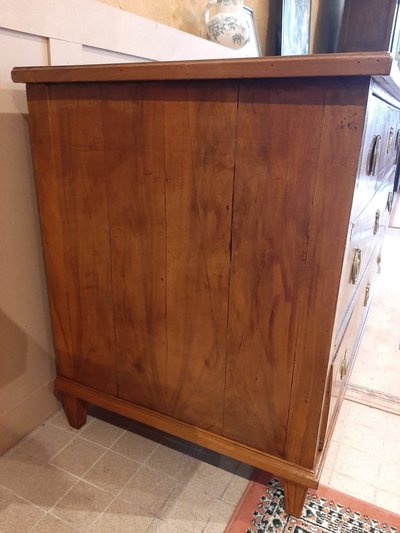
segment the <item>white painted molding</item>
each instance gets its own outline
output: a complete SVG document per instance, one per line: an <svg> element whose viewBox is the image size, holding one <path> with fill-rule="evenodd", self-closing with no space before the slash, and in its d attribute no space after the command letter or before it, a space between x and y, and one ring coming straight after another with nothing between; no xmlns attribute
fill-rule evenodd
<svg viewBox="0 0 400 533"><path fill-rule="evenodd" d="M56 39L50 37L48 40L49 57L49 61L50 65L75 65L82 64L83 58L82 44Z"/></svg>
<svg viewBox="0 0 400 533"><path fill-rule="evenodd" d="M232 50L192 35L110 6L95 0L0 0L0 27L20 32L37 35L60 41L66 41L95 48L117 52L123 54L155 61L202 59L243 57L246 52ZM53 54L59 57L63 55L62 44L53 42Z"/></svg>

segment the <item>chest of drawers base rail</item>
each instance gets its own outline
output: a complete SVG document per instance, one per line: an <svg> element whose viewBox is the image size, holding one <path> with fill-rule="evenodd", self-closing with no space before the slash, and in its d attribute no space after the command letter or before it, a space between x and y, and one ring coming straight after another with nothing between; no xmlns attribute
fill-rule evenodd
<svg viewBox="0 0 400 533"><path fill-rule="evenodd" d="M251 60L25 69L13 69L13 80L27 83L30 130L57 363L56 390L62 394L68 419L75 428L85 423L87 404L100 406L271 472L284 482L286 511L299 515L308 487L316 488L328 442L321 438L329 416L327 402L338 300L348 246L347 241L373 75L388 76L391 66L391 56L376 53Z"/></svg>

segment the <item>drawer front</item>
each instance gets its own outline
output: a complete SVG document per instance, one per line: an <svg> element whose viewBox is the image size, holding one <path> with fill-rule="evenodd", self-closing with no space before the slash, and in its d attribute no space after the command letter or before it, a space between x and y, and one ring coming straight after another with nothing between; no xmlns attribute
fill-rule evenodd
<svg viewBox="0 0 400 533"><path fill-rule="evenodd" d="M344 261L342 278L337 307L337 331L341 330L343 324L346 320L346 315L361 279L369 262L373 251L382 239L387 227L392 203L392 193L394 174L394 169L375 194L370 202L355 222L351 227L348 238L347 250Z"/></svg>
<svg viewBox="0 0 400 533"><path fill-rule="evenodd" d="M352 367L354 363L366 318L369 310L377 275L380 269L381 247L381 243L379 243L374 251L367 269L358 287L354 305L352 308L348 321L341 339L337 344L333 346L331 362L329 367L319 440L319 450L321 451L324 447L327 435L331 434L345 390L349 380Z"/></svg>
<svg viewBox="0 0 400 533"><path fill-rule="evenodd" d="M355 190L352 213L352 219L357 218L385 179L388 173L394 169L397 160L400 144L400 110L373 94L372 93L368 107L363 147L361 151L359 167Z"/></svg>
<svg viewBox="0 0 400 533"><path fill-rule="evenodd" d="M354 362L364 325L370 305L374 288L376 284L376 279L380 266L381 245L379 243L376 248L357 292L356 299L350 318L340 343L334 355L331 372L332 376L331 395L329 411L328 424L332 421L336 409L340 403L346 388Z"/></svg>

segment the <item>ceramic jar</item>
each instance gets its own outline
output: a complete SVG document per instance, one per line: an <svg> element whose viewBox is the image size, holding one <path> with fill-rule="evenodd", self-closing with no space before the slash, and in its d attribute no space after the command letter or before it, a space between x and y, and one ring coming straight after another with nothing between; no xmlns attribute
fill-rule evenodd
<svg viewBox="0 0 400 533"><path fill-rule="evenodd" d="M242 48L249 41L250 31L249 26L246 20L243 8L243 0L211 0L206 6L204 14L204 20L207 31L207 39L228 47L236 49ZM210 10L213 8L217 12L210 17Z"/></svg>

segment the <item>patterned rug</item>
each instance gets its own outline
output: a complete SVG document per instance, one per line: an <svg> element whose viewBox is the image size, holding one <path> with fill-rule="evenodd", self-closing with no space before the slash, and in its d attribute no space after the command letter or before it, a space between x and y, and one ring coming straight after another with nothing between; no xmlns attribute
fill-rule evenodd
<svg viewBox="0 0 400 533"><path fill-rule="evenodd" d="M284 492L279 482L275 479L270 479L260 484L260 478L256 481L251 482L224 533L328 533L332 532L349 533L399 533L400 517L394 514L346 495L323 487L316 492L309 491L301 518L296 518L284 512ZM333 494L335 499L330 498Z"/></svg>

